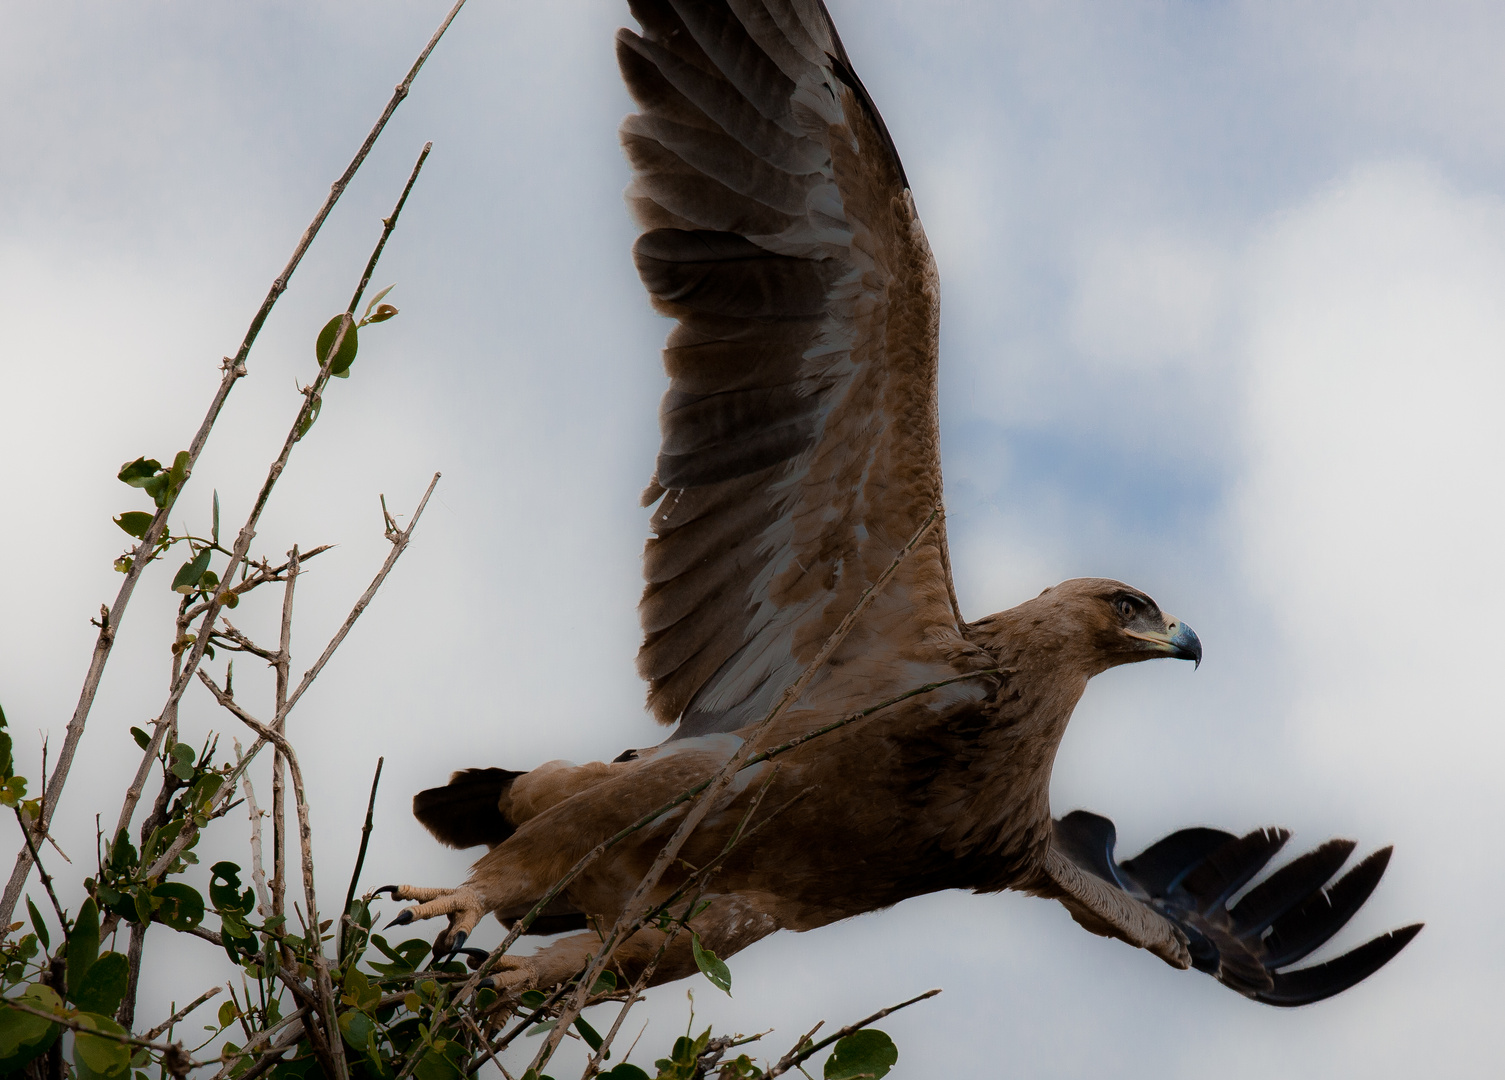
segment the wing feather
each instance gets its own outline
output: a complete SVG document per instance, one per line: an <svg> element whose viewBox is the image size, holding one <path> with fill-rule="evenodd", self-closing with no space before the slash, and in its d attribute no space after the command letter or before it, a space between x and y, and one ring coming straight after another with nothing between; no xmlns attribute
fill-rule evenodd
<svg viewBox="0 0 1505 1080"><path fill-rule="evenodd" d="M1280 1007L1307 1004L1337 994L1372 974L1397 954L1420 931L1419 923L1385 934L1323 964L1294 970L1288 968L1331 939L1373 892L1388 863L1390 848L1373 853L1332 885L1326 885L1354 849L1352 841L1333 840L1277 869L1230 908L1229 900L1258 876L1290 836L1285 829L1260 829L1240 837L1209 828L1188 829L1172 834L1121 865L1115 860L1116 828L1106 817L1077 810L1054 822L1051 846L1043 866L1043 879L1030 891L1060 900L1077 922L1093 932L1146 948L1178 967L1195 967L1249 998ZM1166 933L1173 935L1176 945L1167 945Z"/></svg>
<svg viewBox="0 0 1505 1080"><path fill-rule="evenodd" d="M645 552L644 643L638 659L655 716L680 725L674 737L735 730L758 719L941 500L935 379L939 292L934 265L890 137L849 62L823 5L802 0L633 0L642 33L618 32L621 72L640 109L622 127L622 143L635 172L627 198L645 231L633 249L636 266L657 310L678 320L663 356L670 383L659 411L663 443L645 501L660 499ZM989 663L960 636L941 528L916 551L805 696L805 705L838 708ZM939 709L982 690L960 685L934 702Z"/></svg>

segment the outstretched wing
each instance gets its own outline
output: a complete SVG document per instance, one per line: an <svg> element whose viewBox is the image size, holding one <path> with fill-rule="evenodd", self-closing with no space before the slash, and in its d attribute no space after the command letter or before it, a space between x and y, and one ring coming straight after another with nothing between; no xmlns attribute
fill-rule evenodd
<svg viewBox="0 0 1505 1080"><path fill-rule="evenodd" d="M1081 810L1056 820L1045 870L1049 883L1032 891L1060 900L1080 924L1098 934L1116 937L1152 951L1177 967L1195 967L1248 997L1275 1006L1297 1006L1326 999L1362 981L1394 957L1421 929L1419 922L1384 934L1330 961L1305 968L1291 968L1331 939L1368 898L1385 871L1392 850L1386 847L1365 858L1335 882L1329 883L1356 847L1352 841L1332 840L1279 868L1229 906L1229 902L1254 880L1290 837L1285 829L1261 829L1241 837L1211 828L1186 829L1171 834L1122 864L1115 861L1116 830L1110 819Z"/></svg>
<svg viewBox="0 0 1505 1080"><path fill-rule="evenodd" d="M633 248L637 268L657 310L678 319L663 356L671 382L661 406L662 445L644 505L661 497L645 552L646 587L639 611L646 638L637 659L653 712L661 722L682 721L675 737L736 730L759 718L941 501L936 401L938 280L899 159L819 0L632 0L642 34L619 30L617 52L624 78L641 111L624 120L620 136L635 173L626 198L645 231ZM831 708L986 664L961 638L941 526L912 554L803 700ZM981 691L965 686L952 699Z"/></svg>

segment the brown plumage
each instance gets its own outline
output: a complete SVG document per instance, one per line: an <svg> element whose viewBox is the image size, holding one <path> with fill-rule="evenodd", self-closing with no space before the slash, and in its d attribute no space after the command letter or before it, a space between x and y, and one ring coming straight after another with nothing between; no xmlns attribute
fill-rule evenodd
<svg viewBox="0 0 1505 1080"><path fill-rule="evenodd" d="M663 357L671 382L660 409L663 443L644 504L659 501L646 551L639 668L656 718L677 727L664 744L602 764L551 763L526 774L474 768L415 798L415 814L443 843L491 847L459 889L395 888L396 896L419 901L402 919L449 916L439 948L455 948L486 912L515 921L595 844L718 770L942 501L936 397L938 277L896 150L819 0L631 0L642 33L618 32L618 63L640 110L622 124L622 143L636 175L626 197L643 230L633 256L656 309L677 319ZM1020 889L1060 900L1085 928L1147 949L1178 967L1198 966L1251 998L1294 1005L1337 993L1380 967L1417 932L1409 926L1317 968L1281 972L1333 936L1376 885L1389 852L1376 853L1325 892L1353 845L1335 841L1281 869L1229 906L1285 842L1285 832L1265 829L1241 838L1209 829L1182 830L1125 863L1115 861L1113 823L1082 811L1053 822L1047 793L1055 751L1089 678L1114 666L1162 656L1201 660L1197 636L1136 589L1105 579L1069 580L1010 610L968 624L959 616L941 521L908 556L790 709L756 735L768 747L921 685L974 675L851 723L772 762L745 769L680 852L683 862L701 867L719 854L758 790L779 817L735 848L711 881L710 905L692 921L704 944L723 957L778 929L807 930L941 888ZM575 881L548 911L548 930L615 920L683 810L627 839ZM507 986L552 985L578 972L599 938L586 932L505 964ZM663 941L658 930L640 930L613 961L631 979ZM683 936L657 966L655 982L696 970ZM684 881L677 870L655 892L663 901Z"/></svg>

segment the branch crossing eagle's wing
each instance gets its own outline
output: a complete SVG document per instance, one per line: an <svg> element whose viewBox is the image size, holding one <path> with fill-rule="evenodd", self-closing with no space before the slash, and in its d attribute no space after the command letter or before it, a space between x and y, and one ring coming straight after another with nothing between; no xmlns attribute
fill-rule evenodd
<svg viewBox="0 0 1505 1080"><path fill-rule="evenodd" d="M644 504L659 500L644 558L647 583L639 611L646 638L637 659L653 713L664 723L681 722L675 737L736 730L760 718L941 500L936 390L939 279L894 146L819 0L631 0L642 33L618 31L618 64L640 111L624 120L620 135L635 175L626 197L644 231L633 249L636 266L657 310L678 319L663 355L671 384L661 404L662 445ZM914 552L801 700L834 709L988 664L961 636L941 526ZM982 694L977 686L959 686L931 699L940 704Z"/></svg>
<svg viewBox="0 0 1505 1080"><path fill-rule="evenodd" d="M1108 818L1077 810L1054 822L1052 845L1044 867L1049 883L1032 891L1062 901L1077 922L1093 932L1147 948L1179 968L1195 967L1249 998L1276 1006L1295 1006L1320 1001L1357 984L1388 962L1421 930L1418 923L1389 932L1327 962L1303 968L1291 968L1331 939L1370 896L1385 871L1392 849L1379 849L1331 883L1356 846L1351 840L1331 840L1276 870L1230 905L1230 901L1253 881L1290 837L1285 829L1261 829L1241 837L1206 827L1174 832L1123 864L1115 861L1116 828Z"/></svg>

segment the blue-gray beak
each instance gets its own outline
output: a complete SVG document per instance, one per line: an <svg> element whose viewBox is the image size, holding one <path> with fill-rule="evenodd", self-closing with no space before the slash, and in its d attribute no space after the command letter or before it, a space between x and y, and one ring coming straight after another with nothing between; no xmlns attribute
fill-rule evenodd
<svg viewBox="0 0 1505 1080"><path fill-rule="evenodd" d="M1171 655L1177 658L1193 660L1195 667L1199 667L1203 654L1202 646L1199 637L1191 627L1175 619L1167 619L1168 643L1173 651Z"/></svg>

